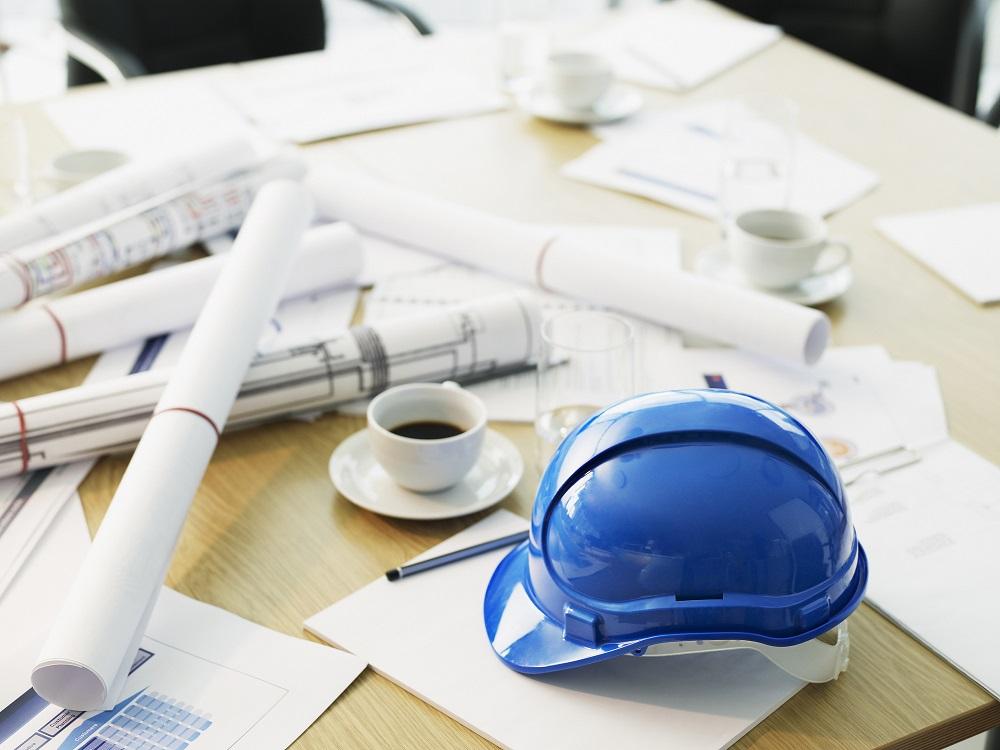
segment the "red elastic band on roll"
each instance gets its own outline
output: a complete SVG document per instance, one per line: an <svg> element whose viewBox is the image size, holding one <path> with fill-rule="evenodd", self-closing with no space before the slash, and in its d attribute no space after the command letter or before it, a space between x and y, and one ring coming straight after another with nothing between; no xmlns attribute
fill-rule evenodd
<svg viewBox="0 0 1000 750"><path fill-rule="evenodd" d="M536 259L535 270L535 278L537 286L544 291L549 292L553 291L547 287L544 281L543 268L545 258L548 251L558 238L557 236L553 236L544 243L540 250Z"/></svg>
<svg viewBox="0 0 1000 750"><path fill-rule="evenodd" d="M10 401L11 404L15 410L18 419L19 431L19 439L22 463L21 473L27 472L30 461L30 455L27 438L26 418L22 409L16 401Z"/></svg>
<svg viewBox="0 0 1000 750"><path fill-rule="evenodd" d="M192 408L180 406L176 406L174 407L169 407L155 413L154 413L153 417L172 411L177 411L189 413L199 417L206 421L211 426L217 437L221 437L221 431L214 421L208 416L199 410Z"/></svg>
<svg viewBox="0 0 1000 750"><path fill-rule="evenodd" d="M67 363L67 340L64 326L60 320L48 305L41 305L41 309L47 313L55 324L60 340L60 364Z"/></svg>

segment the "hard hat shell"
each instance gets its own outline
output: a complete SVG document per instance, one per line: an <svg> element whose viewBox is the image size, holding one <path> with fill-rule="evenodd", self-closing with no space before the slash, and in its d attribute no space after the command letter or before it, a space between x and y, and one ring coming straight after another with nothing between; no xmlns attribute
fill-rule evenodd
<svg viewBox="0 0 1000 750"><path fill-rule="evenodd" d="M533 507L530 538L503 558L487 586L484 603L485 630L496 653L510 668L527 673L551 672L628 653L640 654L656 642L697 640L747 640L775 646L792 646L816 637L842 622L860 603L867 580L867 561L854 531L838 472L819 441L791 415L762 399L735 392L715 389L660 392L627 399L590 417L564 439L542 477Z"/></svg>

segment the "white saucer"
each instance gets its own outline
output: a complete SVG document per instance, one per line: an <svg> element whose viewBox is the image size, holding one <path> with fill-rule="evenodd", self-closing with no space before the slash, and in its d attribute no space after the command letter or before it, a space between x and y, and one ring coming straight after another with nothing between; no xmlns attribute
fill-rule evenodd
<svg viewBox="0 0 1000 750"><path fill-rule="evenodd" d="M595 125L615 122L636 113L642 106L642 97L636 88L623 85L615 85L595 105L587 109L576 109L567 107L558 100L554 94L544 88L537 89L528 95L524 106L528 112L538 118L562 124L581 125Z"/></svg>
<svg viewBox="0 0 1000 750"><path fill-rule="evenodd" d="M752 288L795 303L806 305L817 305L831 301L844 294L850 287L854 277L849 266L844 266L832 272L811 276L795 285L782 289L767 289L756 286L746 279L742 272L730 262L724 246L714 244L699 251L694 262L694 269L697 273L725 283Z"/></svg>
<svg viewBox="0 0 1000 750"><path fill-rule="evenodd" d="M523 473L523 461L519 451L507 438L493 430L487 430L482 452L477 462L463 480L451 488L433 493L419 493L402 488L393 481L376 461L370 449L366 430L361 430L343 441L332 454L329 464L330 477L339 493L356 505L378 514L403 519L428 520L458 517L488 508L506 497L518 483Z"/></svg>

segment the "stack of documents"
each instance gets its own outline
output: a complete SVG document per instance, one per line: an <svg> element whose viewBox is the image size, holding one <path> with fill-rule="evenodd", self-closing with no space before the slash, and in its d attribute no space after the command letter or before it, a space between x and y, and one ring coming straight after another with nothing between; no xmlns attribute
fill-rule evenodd
<svg viewBox="0 0 1000 750"><path fill-rule="evenodd" d="M667 110L640 116L633 121L594 129L603 142L562 167L563 175L585 182L642 196L710 218L720 215L720 180L724 150L723 139L729 102L722 100L676 110ZM790 208L824 216L846 207L876 187L879 181L876 173L799 133L794 142Z"/></svg>
<svg viewBox="0 0 1000 750"><path fill-rule="evenodd" d="M997 239L1000 228L1000 202L887 217L877 220L876 227L886 236L916 258L931 268L975 301L982 304L1000 301L1000 251Z"/></svg>
<svg viewBox="0 0 1000 750"><path fill-rule="evenodd" d="M674 91L683 91L697 86L771 45L782 36L778 27L761 24L721 11L715 6L700 0L675 0L658 8L629 13L582 40L584 46L607 55L612 61L619 77L633 82Z"/></svg>

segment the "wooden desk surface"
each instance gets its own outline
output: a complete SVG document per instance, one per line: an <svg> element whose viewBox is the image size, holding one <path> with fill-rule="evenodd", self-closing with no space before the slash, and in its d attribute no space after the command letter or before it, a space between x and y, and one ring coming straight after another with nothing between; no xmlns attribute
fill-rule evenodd
<svg viewBox="0 0 1000 750"><path fill-rule="evenodd" d="M854 244L856 283L844 298L826 308L834 321L836 344L884 344L895 358L921 360L938 367L953 435L994 462L1000 462L1000 400L984 380L995 384L1000 368L1000 308L977 306L874 232L872 220L884 214L998 199L1000 195L1000 140L994 130L787 38L752 60L683 98L648 91L651 107L748 91L778 92L799 102L803 131L880 172L881 188L831 219L833 232ZM201 487L166 582L182 592L283 632L303 637L302 621L370 580L480 517L430 523L395 521L360 510L336 495L326 474L327 458L339 441L364 425L361 419L327 415L313 424L283 422L224 437ZM514 111L351 137L309 147L310 158L372 171L398 183L521 219L554 222L597 222L677 227L689 252L716 239L712 223L655 203L565 180L558 175L560 165L585 151L595 140L586 132L540 123ZM851 668L834 684L808 686L735 745L742 749L875 748L940 748L1000 723L1000 703L864 604L852 618ZM462 748L492 745L379 675L367 670L297 743L300 748L360 747ZM97 527L126 464L126 456L103 459L80 489L91 531ZM88 359L0 385L0 398L17 398L79 383L91 363ZM28 108L33 156L40 166L61 147L61 138L39 108ZM527 516L537 476L531 470L503 506ZM499 425L529 456L531 428L521 425Z"/></svg>

